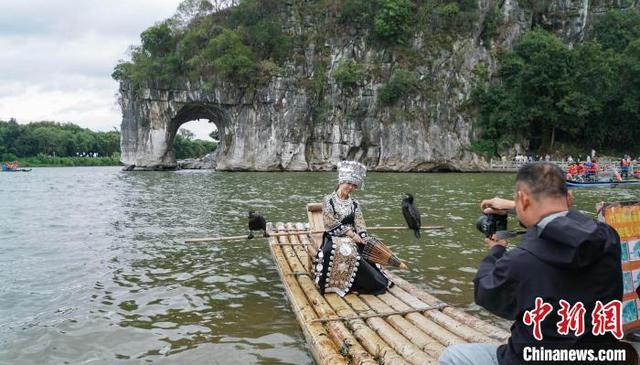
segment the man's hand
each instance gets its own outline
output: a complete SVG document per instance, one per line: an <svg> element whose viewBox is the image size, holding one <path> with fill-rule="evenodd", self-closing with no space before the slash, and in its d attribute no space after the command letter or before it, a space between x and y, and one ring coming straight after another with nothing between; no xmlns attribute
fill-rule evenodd
<svg viewBox="0 0 640 365"><path fill-rule="evenodd" d="M494 198L481 201L481 209L483 213L488 214L507 214L508 210L515 208L515 203L513 200L509 200L496 197Z"/></svg>
<svg viewBox="0 0 640 365"><path fill-rule="evenodd" d="M490 237L486 238L485 239L485 243L488 247L490 249L497 245L498 245L502 246L506 248L508 244L509 243L505 240L500 240L496 239L496 235L495 234Z"/></svg>

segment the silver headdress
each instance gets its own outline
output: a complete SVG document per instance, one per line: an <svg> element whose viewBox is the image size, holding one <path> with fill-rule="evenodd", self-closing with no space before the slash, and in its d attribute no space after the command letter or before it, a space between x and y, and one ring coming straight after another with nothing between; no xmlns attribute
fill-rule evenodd
<svg viewBox="0 0 640 365"><path fill-rule="evenodd" d="M356 161L342 161L337 164L338 176L338 184L347 183L351 183L356 185L360 188L364 187L364 179L366 176L366 166Z"/></svg>

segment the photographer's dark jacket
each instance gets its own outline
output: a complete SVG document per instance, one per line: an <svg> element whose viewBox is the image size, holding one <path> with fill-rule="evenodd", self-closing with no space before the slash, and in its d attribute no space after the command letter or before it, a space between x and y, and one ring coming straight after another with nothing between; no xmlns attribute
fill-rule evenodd
<svg viewBox="0 0 640 365"><path fill-rule="evenodd" d="M549 349L554 344L568 345L576 343L605 342L616 341L610 333L604 336L592 336L591 314L598 299L605 305L613 300L623 300L620 238L614 229L604 223L596 221L576 211L569 211L567 215L554 218L541 230L536 226L529 228L521 244L508 252L503 246L494 246L483 260L474 279L476 303L499 316L514 321L508 343L497 348L499 364L520 364L523 349L525 345L545 346ZM585 333L577 339L570 330L569 335L559 335L556 325L559 320L560 299L566 300L573 306L579 301L584 304L586 311L584 317ZM533 336L533 327L523 324L523 313L534 308L536 297L542 297L545 303L553 304L553 310L541 323L543 341L538 341Z"/></svg>

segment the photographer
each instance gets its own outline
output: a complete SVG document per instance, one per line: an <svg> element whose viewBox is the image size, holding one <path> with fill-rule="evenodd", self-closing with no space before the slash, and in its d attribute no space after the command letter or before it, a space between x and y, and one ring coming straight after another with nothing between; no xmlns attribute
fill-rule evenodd
<svg viewBox="0 0 640 365"><path fill-rule="evenodd" d="M494 234L484 240L491 250L481 262L474 280L476 303L496 315L514 321L511 327L511 335L507 343L499 346L491 344L461 344L448 347L440 358L440 364L518 364L522 362L522 353L525 346L548 347L559 346L566 348L587 344L617 342L611 332L601 336L593 336L591 314L598 300L604 303L622 299L621 250L619 236L610 226L592 219L574 210L569 210L573 197L566 189L563 171L553 163L527 163L519 169L516 179L515 201L497 198L482 201L481 206L484 214L506 214L508 210L515 208L519 221L528 228L520 245L508 251L506 241L496 239ZM584 333L577 338L571 330L567 335L560 335L556 325L560 319L558 312L560 300L568 301L572 306L579 302L585 304ZM525 312L534 309L537 296L554 308L540 324L543 338L539 341L534 338L532 325L526 325L523 320Z"/></svg>

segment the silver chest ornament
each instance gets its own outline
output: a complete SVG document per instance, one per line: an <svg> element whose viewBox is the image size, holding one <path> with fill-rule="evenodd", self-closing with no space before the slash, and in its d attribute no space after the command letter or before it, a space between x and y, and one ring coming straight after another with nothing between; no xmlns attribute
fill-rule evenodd
<svg viewBox="0 0 640 365"><path fill-rule="evenodd" d="M339 249L339 253L343 256L349 256L353 253L352 246L351 246L347 244L342 244Z"/></svg>
<svg viewBox="0 0 640 365"><path fill-rule="evenodd" d="M341 220L353 212L353 201L350 196L344 200L339 198L335 192L332 198L334 202L334 210L337 216L338 216L338 220Z"/></svg>

